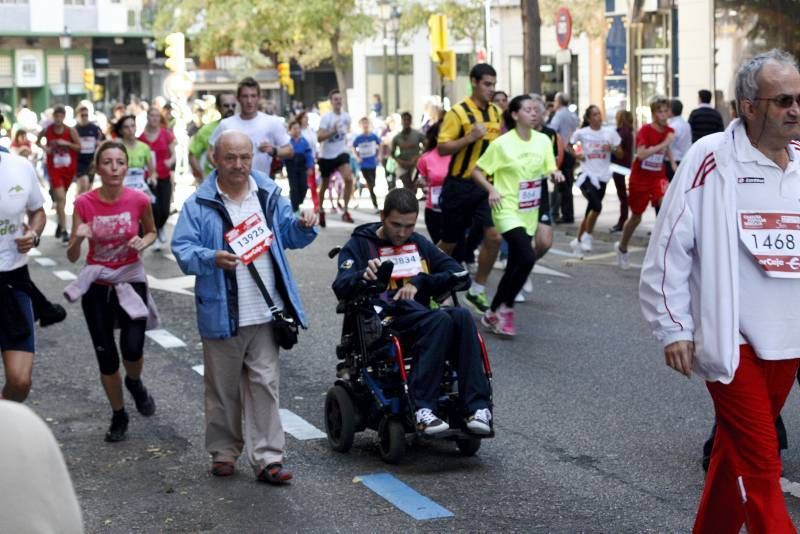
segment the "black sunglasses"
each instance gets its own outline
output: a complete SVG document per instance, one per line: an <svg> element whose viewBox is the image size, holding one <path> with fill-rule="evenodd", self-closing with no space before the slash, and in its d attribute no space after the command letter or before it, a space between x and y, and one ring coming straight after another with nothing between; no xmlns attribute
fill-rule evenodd
<svg viewBox="0 0 800 534"><path fill-rule="evenodd" d="M800 94L796 95L780 94L773 97L767 98L755 98L754 101L766 101L771 102L775 104L779 107L785 109L791 108L795 101L800 107Z"/></svg>

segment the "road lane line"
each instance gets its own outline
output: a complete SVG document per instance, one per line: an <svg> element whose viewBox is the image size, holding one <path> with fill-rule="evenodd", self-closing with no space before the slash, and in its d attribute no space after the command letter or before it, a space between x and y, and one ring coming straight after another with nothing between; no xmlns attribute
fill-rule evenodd
<svg viewBox="0 0 800 534"><path fill-rule="evenodd" d="M166 330L164 329L158 329L146 331L146 335L152 340L167 349L174 348L186 347L186 344L181 340Z"/></svg>
<svg viewBox="0 0 800 534"><path fill-rule="evenodd" d="M299 440L323 439L327 437L325 433L315 427L307 421L288 409L279 409L283 429L287 432Z"/></svg>
<svg viewBox="0 0 800 534"><path fill-rule="evenodd" d="M59 280L69 281L77 279L76 275L70 271L64 270L57 270L52 272Z"/></svg>
<svg viewBox="0 0 800 534"><path fill-rule="evenodd" d="M362 483L371 490L405 513L417 520L424 520L449 517L453 518L454 514L427 497L419 493L389 473L378 473L356 477L353 481Z"/></svg>
<svg viewBox="0 0 800 534"><path fill-rule="evenodd" d="M35 258L34 261L41 266L48 267L52 267L57 265L57 263L53 260L49 258L45 257L40 257L42 258Z"/></svg>
<svg viewBox="0 0 800 534"><path fill-rule="evenodd" d="M534 274L539 274L567 278L571 278L571 276L567 274L561 272L554 269L549 268L539 264L535 264L533 271Z"/></svg>
<svg viewBox="0 0 800 534"><path fill-rule="evenodd" d="M781 477L780 480L781 487L783 492L791 495L795 497L800 498L800 484L788 480L788 479Z"/></svg>
<svg viewBox="0 0 800 534"><path fill-rule="evenodd" d="M199 375L204 376L204 366L203 364L199 364L192 367L193 370L199 374Z"/></svg>
<svg viewBox="0 0 800 534"><path fill-rule="evenodd" d="M31 257L38 257L42 256L41 250L40 252L38 249L39 248L33 248L28 251L27 255Z"/></svg>

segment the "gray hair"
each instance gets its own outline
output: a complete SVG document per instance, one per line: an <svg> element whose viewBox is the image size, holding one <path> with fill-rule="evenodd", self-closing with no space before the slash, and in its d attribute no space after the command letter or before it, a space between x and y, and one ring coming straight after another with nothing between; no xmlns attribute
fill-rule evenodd
<svg viewBox="0 0 800 534"><path fill-rule="evenodd" d="M546 108L546 103L540 94L532 93L529 95L534 105L536 105L539 109L540 111L544 111Z"/></svg>
<svg viewBox="0 0 800 534"><path fill-rule="evenodd" d="M774 62L786 67L798 68L797 61L793 55L783 50L777 49L773 49L769 51L759 54L752 58L743 62L737 72L735 82L735 93L737 104L743 100L755 101L758 96L759 87L758 82L758 77L763 68L767 63Z"/></svg>

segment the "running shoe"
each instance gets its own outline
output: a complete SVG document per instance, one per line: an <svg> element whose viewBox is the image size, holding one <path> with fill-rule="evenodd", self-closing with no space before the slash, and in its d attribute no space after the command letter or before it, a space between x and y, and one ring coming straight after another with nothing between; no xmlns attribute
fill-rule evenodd
<svg viewBox="0 0 800 534"><path fill-rule="evenodd" d="M60 238L63 228L59 225L58 224L55 233L55 238Z"/></svg>
<svg viewBox="0 0 800 534"><path fill-rule="evenodd" d="M445 432L450 428L446 422L440 419L428 408L423 408L416 411L415 414L417 429L425 435L432 436Z"/></svg>
<svg viewBox="0 0 800 534"><path fill-rule="evenodd" d="M482 316L480 321L483 326L492 332L497 332L499 329L499 319L496 313L490 310L486 310Z"/></svg>
<svg viewBox="0 0 800 534"><path fill-rule="evenodd" d="M65 230L63 230L61 236L62 244L66 244L65 245L69 243L69 233Z"/></svg>
<svg viewBox="0 0 800 534"><path fill-rule="evenodd" d="M497 334L511 337L515 336L514 315L514 309L501 307L497 312L497 314L499 321Z"/></svg>
<svg viewBox="0 0 800 534"><path fill-rule="evenodd" d="M352 217L349 213L350 212L345 211L342 215L342 221L344 222L353 223L354 221Z"/></svg>
<svg viewBox="0 0 800 534"><path fill-rule="evenodd" d="M466 419L466 423L467 429L476 434L485 435L491 434L491 423L492 415L490 409L485 408L476 410L475 413Z"/></svg>
<svg viewBox="0 0 800 534"><path fill-rule="evenodd" d="M124 440L127 429L128 428L129 418L124 408L118 412L114 412L112 416L111 424L105 436L105 441L110 442L118 442Z"/></svg>
<svg viewBox="0 0 800 534"><path fill-rule="evenodd" d="M625 270L630 268L629 252L622 252L620 249L620 243L617 241L614 245L614 250L616 253L617 260L617 264L620 269Z"/></svg>
<svg viewBox="0 0 800 534"><path fill-rule="evenodd" d="M570 246L573 252L574 256L578 258L582 258L583 256L583 251L580 243L577 238L576 238L571 241L570 242Z"/></svg>
<svg viewBox="0 0 800 534"><path fill-rule="evenodd" d="M490 304L486 295L484 291L477 294L473 294L468 291L466 297L467 302L481 313L486 312L489 308Z"/></svg>
<svg viewBox="0 0 800 534"><path fill-rule="evenodd" d="M533 286L530 277L528 277L525 282L522 289L525 293L531 294L533 291Z"/></svg>
<svg viewBox="0 0 800 534"><path fill-rule="evenodd" d="M318 214L319 216L319 223L320 227L324 228L326 227L326 223L325 212L321 209Z"/></svg>
<svg viewBox="0 0 800 534"><path fill-rule="evenodd" d="M581 249L585 252L591 252L593 245L593 238L591 234L587 233L583 233L581 237L580 242Z"/></svg>
<svg viewBox="0 0 800 534"><path fill-rule="evenodd" d="M133 397L138 411L145 416L152 416L156 410L156 406L154 400L140 379L134 380L127 376L126 375L124 382L126 387Z"/></svg>

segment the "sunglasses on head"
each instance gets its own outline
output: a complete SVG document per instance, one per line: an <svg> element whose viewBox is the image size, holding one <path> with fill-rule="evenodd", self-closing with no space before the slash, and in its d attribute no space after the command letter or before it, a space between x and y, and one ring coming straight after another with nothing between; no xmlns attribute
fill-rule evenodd
<svg viewBox="0 0 800 534"><path fill-rule="evenodd" d="M760 101L766 101L771 102L781 108L786 109L791 108L795 101L800 107L800 94L796 95L784 94L780 94L773 97L765 98L757 98L753 100Z"/></svg>

